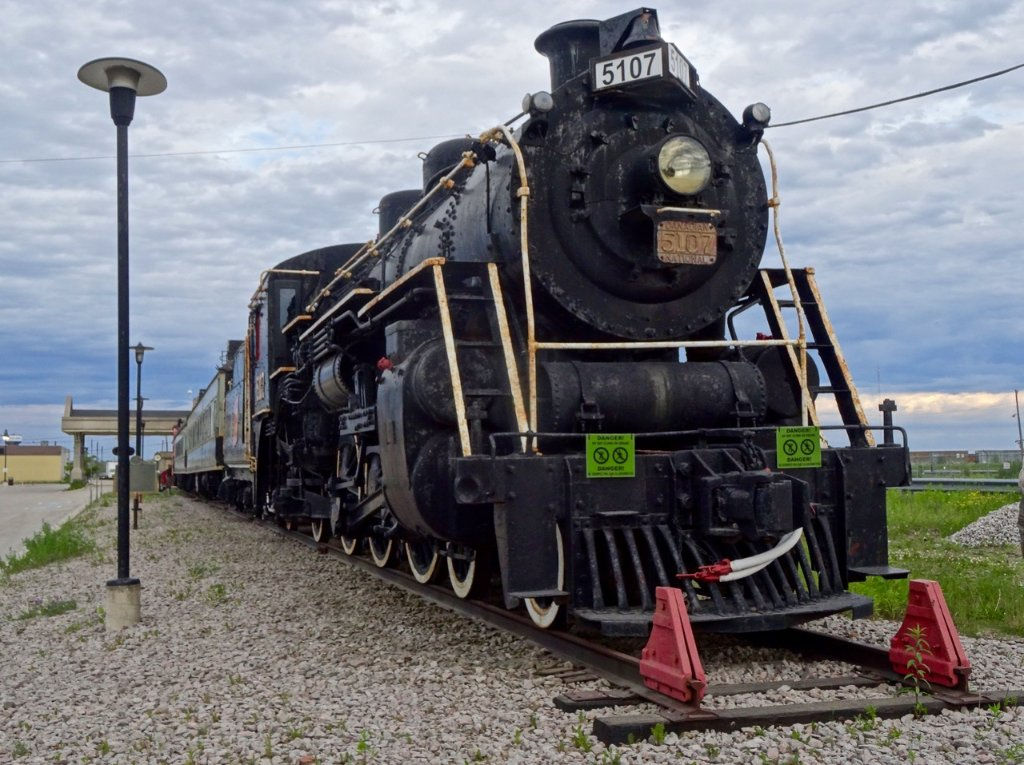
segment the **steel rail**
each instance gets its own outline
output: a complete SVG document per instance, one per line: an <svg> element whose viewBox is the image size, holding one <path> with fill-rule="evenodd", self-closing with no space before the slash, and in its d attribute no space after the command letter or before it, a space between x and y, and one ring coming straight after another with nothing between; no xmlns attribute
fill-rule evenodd
<svg viewBox="0 0 1024 765"><path fill-rule="evenodd" d="M965 673L958 688L933 687L927 692L900 697L889 694L867 698L717 709L680 702L647 688L640 675L638 658L569 632L538 629L528 617L482 600L459 598L441 585L421 585L409 574L394 568L380 568L367 558L347 554L335 544L318 543L302 531L286 529L268 520L261 520L232 508L232 514L257 523L282 537L329 555L382 581L456 613L526 639L557 656L608 680L618 688L569 691L553 699L556 707L568 711L650 703L660 708L659 713L621 714L594 718L592 733L605 744L644 739L658 723L668 732L700 730L733 730L748 726L786 725L836 719L851 719L871 707L878 718L890 718L912 713L934 714L948 708L965 708L1017 703L1024 695L1024 690L969 691ZM852 664L852 675L708 685L706 697L765 693L785 687L792 689L834 689L844 687L908 686L906 679L891 668L887 649L801 627L737 636L748 642L766 647L789 650L809 660L825 659Z"/></svg>
<svg viewBox="0 0 1024 765"><path fill-rule="evenodd" d="M302 531L285 529L269 521L256 520L273 532L313 549L322 550L345 563L378 579L456 613L529 640L555 655L585 667L614 684L628 690L631 695L666 708L683 712L688 711L690 707L645 687L639 671L639 658L561 630L543 630L536 627L528 617L480 599L461 599L443 586L419 583L410 575L398 569L377 567L371 560L355 555L349 555L334 544L318 543ZM249 519L253 517L236 511L237 515Z"/></svg>

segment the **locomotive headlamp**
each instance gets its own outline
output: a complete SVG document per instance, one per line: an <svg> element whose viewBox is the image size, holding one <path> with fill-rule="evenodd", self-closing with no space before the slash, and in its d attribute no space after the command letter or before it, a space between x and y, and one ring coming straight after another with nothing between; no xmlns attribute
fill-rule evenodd
<svg viewBox="0 0 1024 765"><path fill-rule="evenodd" d="M711 162L709 154L702 144L695 139L684 136L674 136L665 141L660 148L657 159L657 169L661 180L669 190L678 194L692 195L702 191L709 183L711 172Z"/></svg>
<svg viewBox="0 0 1024 765"><path fill-rule="evenodd" d="M554 102L551 94L545 91L539 91L533 94L527 93L522 100L522 111L525 113L545 113L554 108Z"/></svg>

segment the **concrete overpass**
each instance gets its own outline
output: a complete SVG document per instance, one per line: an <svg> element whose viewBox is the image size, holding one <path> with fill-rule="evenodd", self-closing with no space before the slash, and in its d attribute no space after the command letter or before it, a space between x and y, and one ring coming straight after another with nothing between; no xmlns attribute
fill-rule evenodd
<svg viewBox="0 0 1024 765"><path fill-rule="evenodd" d="M73 436L73 455L71 476L72 480L84 478L84 454L85 438L90 435L117 436L117 410L83 409L74 409L72 396L66 396L64 413L61 422L62 431ZM189 410L154 410L143 408L143 434L156 435L173 435L175 427L188 416ZM136 419L135 410L131 409L129 419L129 432L134 437Z"/></svg>

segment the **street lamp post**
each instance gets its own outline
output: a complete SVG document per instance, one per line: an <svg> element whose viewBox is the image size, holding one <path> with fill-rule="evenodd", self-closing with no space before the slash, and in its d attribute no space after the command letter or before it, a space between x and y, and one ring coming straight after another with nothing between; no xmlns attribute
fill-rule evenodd
<svg viewBox="0 0 1024 765"><path fill-rule="evenodd" d="M166 87L166 80L162 73L148 64L128 58L105 58L92 61L79 68L78 78L86 85L109 93L110 115L116 127L117 161L118 297L118 452L117 487L118 509L118 565L117 578L107 583L106 628L110 630L138 623L141 617L139 580L129 577L129 518L128 509L129 475L129 363L128 355L129 311L129 271L127 130L133 118L136 97L160 94Z"/></svg>
<svg viewBox="0 0 1024 765"><path fill-rule="evenodd" d="M141 395L141 368L145 352L155 348L142 345L140 341L137 345L132 348L134 352L137 365L137 395L136 418L136 449L135 454L141 460L143 456L142 449L143 428L142 413L143 399Z"/></svg>

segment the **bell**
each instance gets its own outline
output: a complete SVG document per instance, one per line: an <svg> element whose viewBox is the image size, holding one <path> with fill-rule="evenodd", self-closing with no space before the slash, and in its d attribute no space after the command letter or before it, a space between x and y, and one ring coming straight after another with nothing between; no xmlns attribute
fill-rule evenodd
<svg viewBox="0 0 1024 765"><path fill-rule="evenodd" d="M645 10L634 18L626 33L617 47L619 49L625 49L655 43L662 41L657 16L654 12Z"/></svg>

